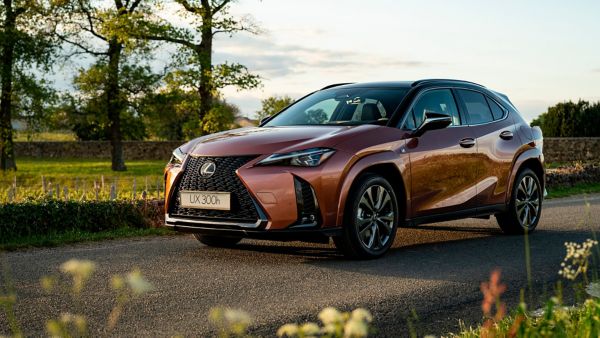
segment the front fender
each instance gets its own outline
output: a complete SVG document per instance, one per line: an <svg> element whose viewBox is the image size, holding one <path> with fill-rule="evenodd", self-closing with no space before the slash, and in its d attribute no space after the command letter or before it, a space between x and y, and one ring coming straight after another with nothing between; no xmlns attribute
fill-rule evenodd
<svg viewBox="0 0 600 338"><path fill-rule="evenodd" d="M396 172L390 172L389 175L395 175L402 180L406 199L406 208L403 210L410 210L410 199L409 182L406 178L409 173L409 162L408 157L399 156L395 151L389 150L373 153L360 157L357 154L349 165L341 182L338 195L339 195L337 221L337 225L343 225L345 208L347 200L353 184L360 175L368 170L379 165L390 164L396 168Z"/></svg>

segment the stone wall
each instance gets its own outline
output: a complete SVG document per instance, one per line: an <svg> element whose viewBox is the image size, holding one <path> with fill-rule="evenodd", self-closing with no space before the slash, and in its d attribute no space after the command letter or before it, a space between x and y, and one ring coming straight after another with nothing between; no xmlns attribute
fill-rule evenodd
<svg viewBox="0 0 600 338"><path fill-rule="evenodd" d="M24 157L77 158L110 158L110 143L106 141L88 141L84 142L15 142L15 149L17 156ZM600 138L544 138L544 154L547 162L595 161L600 161ZM125 160L132 160L144 159L151 160L168 160L173 149L181 145L183 141L125 141L123 144Z"/></svg>
<svg viewBox="0 0 600 338"><path fill-rule="evenodd" d="M584 161L600 161L600 138L544 138L544 143L543 150L546 162L561 162Z"/></svg>
<svg viewBox="0 0 600 338"><path fill-rule="evenodd" d="M17 157L52 158L94 158L111 159L111 149L110 142L106 141L83 141L81 142L15 142L15 152ZM168 161L173 150L185 142L179 141L123 141L123 148L125 160L161 160Z"/></svg>

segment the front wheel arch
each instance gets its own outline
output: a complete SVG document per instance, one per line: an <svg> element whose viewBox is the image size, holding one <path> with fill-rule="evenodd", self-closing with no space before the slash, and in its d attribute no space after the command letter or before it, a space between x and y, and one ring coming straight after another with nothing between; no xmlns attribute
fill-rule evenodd
<svg viewBox="0 0 600 338"><path fill-rule="evenodd" d="M338 201L338 206L337 225L343 224L345 211L347 206L348 195L360 177L366 174L375 174L383 177L391 184L394 189L396 196L400 214L400 221L403 222L410 208L408 196L409 192L407 188L409 186L401 173L405 165L403 160L398 158L396 154L392 152L383 152L366 157L353 164L346 175L341 185Z"/></svg>

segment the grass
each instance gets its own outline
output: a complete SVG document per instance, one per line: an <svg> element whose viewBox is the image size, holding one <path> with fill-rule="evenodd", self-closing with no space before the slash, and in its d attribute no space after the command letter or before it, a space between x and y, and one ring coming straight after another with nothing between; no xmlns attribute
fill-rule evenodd
<svg viewBox="0 0 600 338"><path fill-rule="evenodd" d="M600 193L600 181L595 183L580 183L575 185L571 187L559 187L555 188L549 187L547 199L556 198L567 197L573 195L595 193Z"/></svg>
<svg viewBox="0 0 600 338"><path fill-rule="evenodd" d="M144 236L175 235L176 233L166 228L147 228L143 229L126 227L112 230L97 232L73 231L48 235L24 237L0 244L0 250L7 250L7 251L25 248L38 247L52 247L72 243L98 241L113 239Z"/></svg>
<svg viewBox="0 0 600 338"><path fill-rule="evenodd" d="M67 187L72 198L79 198L84 193L88 199L94 198L94 182L100 186L99 195L103 199L109 195L112 183L116 186L117 196L121 198L131 198L135 180L137 197L141 194L141 190L146 190L151 197L159 197L163 188L163 170L166 162L159 160L150 160L126 161L128 170L124 172L115 172L111 170L110 159L59 159L17 158L17 172L10 172L0 173L0 202L7 200L9 192L16 177L17 191L17 200L29 197L37 198L43 196L43 181L46 185L46 191L53 190L58 186L62 196L64 187Z"/></svg>
<svg viewBox="0 0 600 338"><path fill-rule="evenodd" d="M14 141L20 142L41 141L54 141L52 142L61 141L77 141L77 137L73 132L69 131L57 131L55 132L41 132L37 133L17 132L14 135Z"/></svg>

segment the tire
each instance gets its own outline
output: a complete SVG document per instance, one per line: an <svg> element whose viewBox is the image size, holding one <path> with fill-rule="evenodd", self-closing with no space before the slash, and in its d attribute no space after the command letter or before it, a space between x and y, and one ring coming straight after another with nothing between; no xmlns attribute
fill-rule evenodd
<svg viewBox="0 0 600 338"><path fill-rule="evenodd" d="M399 211L397 199L393 188L387 180L380 176L373 174L364 174L357 180L350 191L346 205L343 231L341 236L333 238L335 245L346 257L354 259L371 259L379 257L385 254L393 244L399 220Z"/></svg>
<svg viewBox="0 0 600 338"><path fill-rule="evenodd" d="M239 243L242 238L236 237L223 237L206 235L194 234L195 238L202 243L208 246L215 247L232 247Z"/></svg>
<svg viewBox="0 0 600 338"><path fill-rule="evenodd" d="M505 212L496 215L497 222L504 233L509 234L520 234L529 233L535 230L540 218L542 210L543 194L542 186L538 177L531 169L527 168L519 172L514 182L511 198L508 208Z"/></svg>

